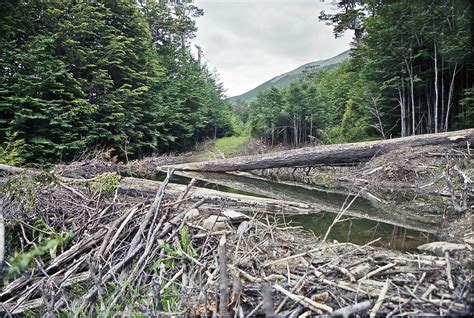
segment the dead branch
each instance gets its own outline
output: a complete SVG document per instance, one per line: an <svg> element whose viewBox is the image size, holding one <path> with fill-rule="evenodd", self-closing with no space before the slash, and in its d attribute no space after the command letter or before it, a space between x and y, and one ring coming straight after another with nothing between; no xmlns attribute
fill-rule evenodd
<svg viewBox="0 0 474 318"><path fill-rule="evenodd" d="M443 177L447 184L448 190L451 200L452 205L455 211L459 213L464 213L469 209L468 202L472 181L466 173L465 173L456 166L452 168L447 166L443 173ZM453 183L450 176L450 172L451 168L455 172L463 183L463 186L461 192L459 203L458 202Z"/></svg>
<svg viewBox="0 0 474 318"><path fill-rule="evenodd" d="M227 264L226 240L226 237L224 234L219 241L219 269L220 285L219 291L220 291L219 314L222 317L228 317L228 307L229 303L228 294L228 287Z"/></svg>
<svg viewBox="0 0 474 318"><path fill-rule="evenodd" d="M3 213L3 198L0 198L0 273L1 275L3 271L3 267L5 256L5 229Z"/></svg>
<svg viewBox="0 0 474 318"><path fill-rule="evenodd" d="M371 300L367 300L362 302L351 305L335 310L332 314L333 316L337 316L348 317L353 314L355 314L359 312L365 311L371 307L373 307L372 306L374 302Z"/></svg>

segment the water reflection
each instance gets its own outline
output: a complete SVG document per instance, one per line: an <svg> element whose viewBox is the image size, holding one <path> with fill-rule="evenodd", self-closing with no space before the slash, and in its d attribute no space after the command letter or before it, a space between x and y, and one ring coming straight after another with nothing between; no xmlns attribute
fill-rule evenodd
<svg viewBox="0 0 474 318"><path fill-rule="evenodd" d="M194 186L197 187L215 190L230 193L240 194L245 195L264 198L268 196L266 196L253 192L241 190L231 187L220 184L199 179L197 179ZM186 176L180 175L176 173L170 177L170 183L174 183L179 184L186 185L190 182L191 178ZM157 172L153 178L153 180L162 182L166 177L166 173L162 172Z"/></svg>
<svg viewBox="0 0 474 318"><path fill-rule="evenodd" d="M317 236L323 237L327 230L334 220L344 202L350 201L355 196L344 193L325 191L241 176L219 173L188 173L178 172L172 176L171 183L188 184L191 177L198 179L195 186L226 192L298 202L314 205L324 212L308 215L289 215L284 218L286 222L290 221L296 225L300 225L305 229L312 232ZM410 251L415 249L418 245L426 243L435 239L434 235L423 232L424 229L432 232L436 227L436 219L425 219L419 220L416 215L395 209L389 210L389 206L385 206L381 209L375 206L369 201L361 197L357 197L341 220L332 229L327 239L342 242L350 242L361 245L365 244L381 236L377 244L393 249ZM160 173L155 176L155 180L163 181L165 173Z"/></svg>
<svg viewBox="0 0 474 318"><path fill-rule="evenodd" d="M415 250L417 246L432 241L434 237L432 234L427 233L363 218L345 217L334 225L328 237L328 240L336 240L339 242L351 242L360 245L366 244L380 237L382 238L374 244L388 248L407 251ZM297 225L301 226L306 230L313 232L316 237L323 237L329 227L333 222L336 216L334 213L319 213L312 215L298 215L285 217L285 222L291 222L292 225Z"/></svg>

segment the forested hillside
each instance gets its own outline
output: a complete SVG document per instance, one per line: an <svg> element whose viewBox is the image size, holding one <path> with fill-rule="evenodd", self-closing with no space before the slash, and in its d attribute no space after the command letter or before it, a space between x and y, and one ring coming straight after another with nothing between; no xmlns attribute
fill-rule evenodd
<svg viewBox="0 0 474 318"><path fill-rule="evenodd" d="M199 60L191 56L189 41L196 32L195 20L203 11L188 3L180 2L165 4L161 1L138 1L131 0L77 1L60 0L50 1L25 1L7 0L0 2L0 66L2 73L0 80L0 152L13 145L19 158L30 161L69 160L94 148L113 148L116 155L130 158L152 153L184 149L207 137L221 136L231 132L230 120L231 109L224 99L222 87L217 78Z"/></svg>
<svg viewBox="0 0 474 318"><path fill-rule="evenodd" d="M337 68L350 56L350 50L341 53L331 58L324 60L307 63L289 72L279 75L249 91L240 95L231 97L227 100L234 103L240 100L242 102L249 102L254 101L257 97L258 93L270 88L275 87L280 89L289 86L292 82L312 78L319 72L325 70Z"/></svg>
<svg viewBox="0 0 474 318"><path fill-rule="evenodd" d="M474 69L472 47L472 2L465 0L439 0L427 2L422 0L365 1L355 0L343 0L336 3L337 12L333 14L320 13L320 19L334 25L334 32L337 37L349 29L355 32L352 56L341 68L320 73L314 79L292 83L289 88L282 89L272 88L260 94L255 102L236 104L236 111L242 121L248 121L254 136L263 138L269 143L289 143L296 145L310 141L339 142L412 135L474 127Z"/></svg>

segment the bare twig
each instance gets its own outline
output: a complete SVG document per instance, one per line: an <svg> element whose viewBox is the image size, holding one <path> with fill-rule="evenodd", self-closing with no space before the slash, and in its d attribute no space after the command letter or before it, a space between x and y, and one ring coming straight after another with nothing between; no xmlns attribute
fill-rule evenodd
<svg viewBox="0 0 474 318"><path fill-rule="evenodd" d="M463 187L461 193L461 197L459 203L456 196L454 187L449 173L450 169L448 164L443 173L443 177L446 181L452 205L455 211L459 213L463 213L468 210L468 199L472 181L465 173L456 166L452 168L453 170L463 182Z"/></svg>
<svg viewBox="0 0 474 318"><path fill-rule="evenodd" d="M447 251L445 252L446 266L446 274L448 282L448 285L451 290L454 290L454 285L451 272L451 265L449 257L449 252Z"/></svg>
<svg viewBox="0 0 474 318"><path fill-rule="evenodd" d="M227 266L226 237L224 234L219 241L219 262L220 292L219 315L222 317L228 317L228 307L229 303L228 294L228 287Z"/></svg>
<svg viewBox="0 0 474 318"><path fill-rule="evenodd" d="M136 233L131 242L128 251L129 255L134 251L139 242L142 235L145 229L148 225L153 216L158 210L162 200L164 193L164 191L173 173L174 169L169 169L166 178L162 183L156 195L153 203L149 209L144 219L140 225L139 229Z"/></svg>
<svg viewBox="0 0 474 318"><path fill-rule="evenodd" d="M351 305L335 310L332 314L333 316L337 316L348 317L353 314L363 311L367 310L369 308L374 304L373 300L367 300L362 302Z"/></svg>
<svg viewBox="0 0 474 318"><path fill-rule="evenodd" d="M386 265L378 268L377 269L370 272L363 277L358 280L361 281L369 278L379 273L395 266L396 266L396 263L390 263Z"/></svg>
<svg viewBox="0 0 474 318"><path fill-rule="evenodd" d="M329 306L322 304L316 302L304 296L294 294L285 289L281 286L278 284L274 284L273 288L287 296L291 299L299 303L305 307L319 314L322 310L326 312L332 313L334 309Z"/></svg>
<svg viewBox="0 0 474 318"><path fill-rule="evenodd" d="M270 284L268 283L264 283L263 285L262 283L263 299L263 307L266 317L274 317L275 313L273 305L272 294L272 289Z"/></svg>
<svg viewBox="0 0 474 318"><path fill-rule="evenodd" d="M3 213L3 198L0 198L0 273L1 275L3 271L3 267L5 256L5 229Z"/></svg>
<svg viewBox="0 0 474 318"><path fill-rule="evenodd" d="M389 286L391 282L390 279L387 279L381 291L375 304L370 313L370 317L372 318L376 317L377 313L385 299L388 289Z"/></svg>

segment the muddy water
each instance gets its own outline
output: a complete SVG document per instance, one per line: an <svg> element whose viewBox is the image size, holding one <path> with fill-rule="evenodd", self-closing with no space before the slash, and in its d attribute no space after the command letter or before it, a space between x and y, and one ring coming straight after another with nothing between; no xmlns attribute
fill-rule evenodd
<svg viewBox="0 0 474 318"><path fill-rule="evenodd" d="M292 185L253 178L238 175L217 173L181 173L172 177L171 182L182 184L187 184L192 177L197 179L195 186L233 193L304 203L314 206L318 213L306 215L287 215L284 219L285 223L301 226L313 235L320 237L324 235L343 205L354 200L340 221L334 225L328 237L329 240L336 240L340 242L350 242L362 245L380 237L381 238L376 244L386 247L406 251L413 251L419 245L435 240L434 234L439 227L438 219L423 217L397 210L394 206L388 205L381 208L369 200L355 193L336 192L303 186ZM165 174L159 172L154 179L161 181L165 178Z"/></svg>

